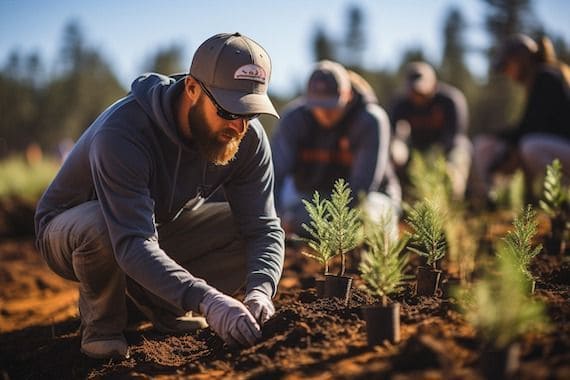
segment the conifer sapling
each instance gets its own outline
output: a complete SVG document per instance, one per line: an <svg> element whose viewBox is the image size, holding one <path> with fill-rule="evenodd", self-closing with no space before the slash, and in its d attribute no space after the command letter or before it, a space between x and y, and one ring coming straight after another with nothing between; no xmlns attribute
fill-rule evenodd
<svg viewBox="0 0 570 380"><path fill-rule="evenodd" d="M543 199L539 201L540 207L552 218L558 217L562 214L564 205L568 200L566 199L567 193L564 191L562 183L562 166L559 160L555 159L551 164L546 166L546 174L544 180L544 186Z"/></svg>
<svg viewBox="0 0 570 380"><path fill-rule="evenodd" d="M305 239L312 251L310 252L303 250L301 252L308 257L316 260L322 264L324 268L324 274L329 273L329 262L333 255L330 245L330 236L331 230L329 222L330 216L327 211L327 199L321 199L319 192L315 191L313 195L312 202L302 200L309 215L310 219L309 225L302 224L302 227L311 235L312 239Z"/></svg>
<svg viewBox="0 0 570 380"><path fill-rule="evenodd" d="M551 233L553 238L564 239L565 232L570 226L570 188L565 189L562 183L562 166L559 160L555 159L552 164L547 166L544 182L543 198L539 202L540 207L544 210L551 220Z"/></svg>
<svg viewBox="0 0 570 380"><path fill-rule="evenodd" d="M411 209L407 222L413 229L411 238L413 246L408 247L410 250L426 258L428 267L429 266L436 270L437 261L444 257L446 250L446 243L443 225L444 225L445 218L440 211L440 207L434 202L428 199L425 199L418 203Z"/></svg>
<svg viewBox="0 0 570 380"><path fill-rule="evenodd" d="M525 276L517 268L517 263L511 255L501 253L502 248L500 248L496 259L495 271L486 273L485 277L477 282L471 289L464 289L459 301L468 322L473 325L484 342L496 348L504 348L515 341L519 336L529 331L538 331L547 327L544 312L544 306L536 300L529 298L527 289Z"/></svg>
<svg viewBox="0 0 570 380"><path fill-rule="evenodd" d="M359 210L351 208L350 204L352 200L349 185L342 179L338 179L334 184L331 199L321 199L319 194L315 191L312 202L303 201L311 220L308 225L303 223L302 227L312 236L307 241L309 247L313 249L315 253L302 252L308 256L318 260L325 265L325 274L328 273L328 262L337 255L341 255L341 266L339 275L344 275L346 268L346 253L357 247L360 241L359 232L361 225Z"/></svg>
<svg viewBox="0 0 570 380"><path fill-rule="evenodd" d="M391 223L388 219L388 217L384 217L377 223L371 225L376 226L368 236L366 240L368 248L363 254L359 268L363 279L365 283L365 288L368 292L381 298L383 306L387 306L389 295L400 291L405 280L412 277L403 273L408 261L408 254L400 254L405 248L411 236L405 235L401 238L393 238L389 227Z"/></svg>
<svg viewBox="0 0 570 380"><path fill-rule="evenodd" d="M504 243L504 247L500 247L499 254L512 256L514 262L522 274L526 277L528 281L532 281L533 277L529 270L529 267L532 260L540 251L542 247L541 245L533 247L533 239L536 234L538 224L536 220L536 213L529 204L526 209L521 209L520 213L516 216L513 223L514 227L513 231L509 231L506 236L502 239Z"/></svg>

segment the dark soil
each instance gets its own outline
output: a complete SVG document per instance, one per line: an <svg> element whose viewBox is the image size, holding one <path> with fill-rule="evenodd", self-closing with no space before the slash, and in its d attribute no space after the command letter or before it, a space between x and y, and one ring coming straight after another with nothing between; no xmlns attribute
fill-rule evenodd
<svg viewBox="0 0 570 380"><path fill-rule="evenodd" d="M473 330L457 311L455 299L415 296L412 283L396 299L401 305L401 342L367 347L365 326L360 307L378 302L358 288L360 283L353 264L352 272L355 282L348 307L335 299L317 299L312 277L320 271L319 266L291 248L287 249L285 270L275 302L277 313L263 328L263 339L253 347L241 350L229 348L208 329L185 335L160 334L134 311L130 317L131 323L126 334L130 347L130 358L123 360L91 360L80 353L79 320L77 314L77 286L52 274L33 247L33 237L29 236L0 239L0 379L155 378L174 378L321 379L482 379L479 371L480 347ZM515 378L524 379L570 379L570 258L548 256L542 253L534 261L532 271L538 278L535 297L546 303L553 329L547 334L526 334L522 340L521 367ZM505 222L497 217L497 226L491 227L502 231Z"/></svg>

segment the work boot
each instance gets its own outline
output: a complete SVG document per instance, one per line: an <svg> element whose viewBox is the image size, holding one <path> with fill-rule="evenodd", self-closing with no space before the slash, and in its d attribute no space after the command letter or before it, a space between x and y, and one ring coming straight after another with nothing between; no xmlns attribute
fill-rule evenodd
<svg viewBox="0 0 570 380"><path fill-rule="evenodd" d="M94 359L103 359L114 358L121 359L129 357L128 346L124 336L119 336L106 339L97 340L84 343L81 343L81 352L87 356Z"/></svg>
<svg viewBox="0 0 570 380"><path fill-rule="evenodd" d="M139 289L134 289L132 287L127 290L127 294L135 306L150 320L157 331L164 333L186 333L209 327L204 317L200 316L193 316L192 312L188 312L182 316L177 316L157 307L154 308L147 305L151 304L146 295L139 291Z"/></svg>

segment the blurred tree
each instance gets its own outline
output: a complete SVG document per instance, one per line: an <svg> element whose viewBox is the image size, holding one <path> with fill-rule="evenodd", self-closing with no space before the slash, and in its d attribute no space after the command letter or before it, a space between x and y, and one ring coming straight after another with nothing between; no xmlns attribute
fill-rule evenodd
<svg viewBox="0 0 570 380"><path fill-rule="evenodd" d="M33 86L37 88L46 81L43 65L41 58L37 52L32 52L27 58L25 64L26 80L28 80Z"/></svg>
<svg viewBox="0 0 570 380"><path fill-rule="evenodd" d="M86 49L84 42L83 32L78 22L76 21L69 21L64 28L63 43L60 52L60 57L64 72L77 73L81 71L81 68L84 63L86 56Z"/></svg>
<svg viewBox="0 0 570 380"><path fill-rule="evenodd" d="M65 27L56 74L52 76L46 75L41 57L35 52L24 57L16 51L11 54L0 72L0 107L2 114L0 121L0 155L6 155L19 150L23 150L29 144L33 142L39 143L43 148L54 148L64 138L76 139L80 134L99 114L103 109L125 93L108 65L97 51L87 47L79 24L72 21Z"/></svg>
<svg viewBox="0 0 570 380"><path fill-rule="evenodd" d="M335 50L334 43L328 36L325 30L321 26L317 26L313 38L313 52L315 61L327 59L335 61L336 59L336 54Z"/></svg>
<svg viewBox="0 0 570 380"><path fill-rule="evenodd" d="M538 23L532 11L532 0L483 0L488 6L488 10L485 22L485 26L492 40L489 53L492 58L495 53L495 49L501 45L505 38L515 33L525 33L530 34L532 30L537 28Z"/></svg>
<svg viewBox="0 0 570 380"><path fill-rule="evenodd" d="M20 54L17 50L13 50L9 55L6 63L3 69L4 74L12 79L16 81L20 79L21 71L21 63L20 65L21 59Z"/></svg>
<svg viewBox="0 0 570 380"><path fill-rule="evenodd" d="M80 25L75 21L70 21L65 28L60 57L60 61L63 69L60 75L50 82L46 88L47 95L45 99L43 113L45 117L40 124L38 135L41 141L50 146L56 146L60 140L67 138L76 139L98 115L101 111L123 94L124 92L109 66L102 57L99 52L86 45Z"/></svg>
<svg viewBox="0 0 570 380"><path fill-rule="evenodd" d="M493 72L490 64L488 83L482 87L479 96L479 100L473 110L473 121L475 125L475 131L492 132L503 129L513 128L520 118L524 102L524 90L506 79L503 75ZM515 33L524 33L531 34L539 28L539 24L532 12L532 0L483 0L488 7L485 22L486 29L491 39L491 44L488 52L489 62L493 62L499 48L507 37Z"/></svg>
<svg viewBox="0 0 570 380"><path fill-rule="evenodd" d="M342 59L342 63L346 66L356 71L362 71L364 50L366 46L366 35L364 25L364 18L362 9L355 5L351 5L348 10L348 20L347 31L344 43L344 53Z"/></svg>
<svg viewBox="0 0 570 380"><path fill-rule="evenodd" d="M409 48L403 52L400 62L399 71L401 71L408 63L416 61L423 61L427 62L428 61L424 53L422 48L419 46L415 46Z"/></svg>
<svg viewBox="0 0 570 380"><path fill-rule="evenodd" d="M180 73L185 71L183 61L182 62L184 52L182 46L174 43L173 45L159 49L148 61L143 71L156 72L167 75L175 73Z"/></svg>
<svg viewBox="0 0 570 380"><path fill-rule="evenodd" d="M395 74L387 70L375 71L371 71L363 70L361 74L364 79L369 83L374 90L378 100L379 104L386 108L391 102L394 97L397 90L400 85L398 78Z"/></svg>
<svg viewBox="0 0 570 380"><path fill-rule="evenodd" d="M444 25L443 34L444 45L442 61L439 71L441 79L457 87L465 92L467 87L472 86L472 76L465 62L465 56L467 48L464 39L464 34L466 27L466 23L461 13L458 8L451 8L448 11Z"/></svg>
<svg viewBox="0 0 570 380"><path fill-rule="evenodd" d="M38 117L40 99L35 85L40 74L41 61L35 52L27 57L22 57L17 51L13 51L9 56L6 64L0 74L0 109L2 109L2 116L0 120L0 134L2 140L0 156L5 156L13 150L24 148L29 142Z"/></svg>
<svg viewBox="0 0 570 380"><path fill-rule="evenodd" d="M443 54L439 70L439 79L456 87L463 92L468 105L469 115L469 130L472 131L473 127L474 116L472 111L476 106L480 89L473 77L465 61L466 54L468 49L464 36L467 26L466 22L462 14L458 8L453 7L448 9L443 28Z"/></svg>

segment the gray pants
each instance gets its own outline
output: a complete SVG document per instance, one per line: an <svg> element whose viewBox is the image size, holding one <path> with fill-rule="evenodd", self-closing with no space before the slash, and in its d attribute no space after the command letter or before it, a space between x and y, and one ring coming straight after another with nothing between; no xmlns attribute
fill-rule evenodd
<svg viewBox="0 0 570 380"><path fill-rule="evenodd" d="M128 277L117 264L104 220L97 201L90 201L63 212L49 223L38 245L43 258L54 272L67 279L79 282L79 305L82 329L82 343L121 336L127 322L126 300L125 295L136 297L138 302L154 309L159 313L166 313L176 316L182 315L186 312L152 294ZM228 203L207 203L195 211L186 210L174 221L158 227L159 244L166 253L195 276L205 279L209 284L226 293L233 293L244 284L246 276L246 262L245 245L239 235Z"/></svg>

